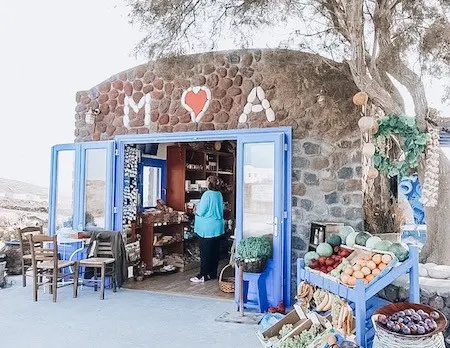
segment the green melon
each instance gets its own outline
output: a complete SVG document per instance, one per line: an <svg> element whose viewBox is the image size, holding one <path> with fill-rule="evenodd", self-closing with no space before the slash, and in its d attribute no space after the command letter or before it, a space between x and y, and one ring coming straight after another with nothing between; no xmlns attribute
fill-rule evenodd
<svg viewBox="0 0 450 348"><path fill-rule="evenodd" d="M309 251L311 252L307 252L304 256L304 260L306 265L309 266L309 265L313 259L318 260L320 256L317 252L313 251Z"/></svg>
<svg viewBox="0 0 450 348"><path fill-rule="evenodd" d="M347 237L345 242L347 246L351 247L355 244L355 240L359 232L351 232Z"/></svg>
<svg viewBox="0 0 450 348"><path fill-rule="evenodd" d="M381 240L380 242L376 243L375 248L376 250L383 251L389 251L389 249L392 244L392 242L385 240Z"/></svg>
<svg viewBox="0 0 450 348"><path fill-rule="evenodd" d="M402 262L406 260L409 256L409 251L400 243L393 243L389 248L388 252L389 251L392 252L397 258L400 262Z"/></svg>
<svg viewBox="0 0 450 348"><path fill-rule="evenodd" d="M366 242L366 244L365 246L370 249L375 249L376 244L381 241L382 241L380 237L375 236L371 236Z"/></svg>
<svg viewBox="0 0 450 348"><path fill-rule="evenodd" d="M370 233L366 232L359 232L355 239L355 244L366 247L366 244L367 240L372 236Z"/></svg>
<svg viewBox="0 0 450 348"><path fill-rule="evenodd" d="M321 243L317 246L316 251L320 256L330 257L333 253L333 248L330 244L326 243Z"/></svg>
<svg viewBox="0 0 450 348"><path fill-rule="evenodd" d="M342 241L341 237L337 234L333 234L329 236L326 241L327 243L334 247L336 246L340 246L342 242Z"/></svg>
<svg viewBox="0 0 450 348"><path fill-rule="evenodd" d="M350 226L342 226L340 229L339 236L340 236L343 243L347 242L346 241L346 239L350 233L355 232L355 230Z"/></svg>

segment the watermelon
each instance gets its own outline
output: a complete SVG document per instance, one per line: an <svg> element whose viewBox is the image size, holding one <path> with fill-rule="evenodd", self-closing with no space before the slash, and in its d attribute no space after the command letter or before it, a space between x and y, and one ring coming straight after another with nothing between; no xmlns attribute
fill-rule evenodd
<svg viewBox="0 0 450 348"><path fill-rule="evenodd" d="M346 244L345 243L347 237L350 233L355 232L353 228L354 227L348 226L342 226L340 229L339 236L341 237L342 243Z"/></svg>
<svg viewBox="0 0 450 348"><path fill-rule="evenodd" d="M381 240L380 242L376 243L375 248L376 250L383 251L389 251L389 249L392 244L392 242L385 240Z"/></svg>
<svg viewBox="0 0 450 348"><path fill-rule="evenodd" d="M330 244L326 243L321 243L317 246L316 251L320 256L330 257L333 253L333 248Z"/></svg>
<svg viewBox="0 0 450 348"><path fill-rule="evenodd" d="M311 262L313 259L318 260L320 256L317 252L311 251L309 252L307 252L304 256L304 260L306 265L309 266Z"/></svg>
<svg viewBox="0 0 450 348"><path fill-rule="evenodd" d="M397 258L400 262L402 262L406 260L409 256L409 251L400 243L393 243L389 248L388 252L389 251L392 252Z"/></svg>
<svg viewBox="0 0 450 348"><path fill-rule="evenodd" d="M355 239L355 244L366 247L366 244L367 240L372 236L370 233L366 232L359 232Z"/></svg>
<svg viewBox="0 0 450 348"><path fill-rule="evenodd" d="M336 234L333 234L329 236L326 241L327 243L334 247L336 246L340 246L342 242L342 240L340 236Z"/></svg>
<svg viewBox="0 0 450 348"><path fill-rule="evenodd" d="M350 247L351 247L355 244L355 240L357 236L360 233L358 232L352 232L347 236L346 241L346 245Z"/></svg>
<svg viewBox="0 0 450 348"><path fill-rule="evenodd" d="M382 241L380 237L375 236L371 236L366 242L366 244L365 246L370 249L375 249L376 244L381 241Z"/></svg>

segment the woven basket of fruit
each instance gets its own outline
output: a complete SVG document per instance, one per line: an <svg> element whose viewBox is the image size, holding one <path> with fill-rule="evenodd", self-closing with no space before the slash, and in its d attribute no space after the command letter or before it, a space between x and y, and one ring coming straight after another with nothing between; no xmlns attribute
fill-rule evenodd
<svg viewBox="0 0 450 348"><path fill-rule="evenodd" d="M377 310L372 317L376 333L373 348L397 347L410 348L414 347L429 348L445 348L444 339L442 333L446 328L448 323L446 317L440 312L429 306L403 302L405 303L394 303L383 307Z"/></svg>

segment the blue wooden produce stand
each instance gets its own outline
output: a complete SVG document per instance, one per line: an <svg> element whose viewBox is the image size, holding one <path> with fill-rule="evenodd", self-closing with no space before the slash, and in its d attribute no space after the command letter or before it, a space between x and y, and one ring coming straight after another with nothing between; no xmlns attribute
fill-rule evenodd
<svg viewBox="0 0 450 348"><path fill-rule="evenodd" d="M350 304L354 311L356 331L356 343L365 348L372 348L373 339L375 333L371 319L371 315L379 308L391 302L389 302L376 296L380 291L404 274L409 273L409 301L412 303L420 303L419 278L418 264L419 254L417 247L409 246L409 258L403 262L393 267L386 275L378 277L366 286L363 280L358 280L354 288L351 288L340 283L334 278L325 274L317 272L312 272L305 266L304 259L301 258L297 259L297 282L306 281L343 298Z"/></svg>

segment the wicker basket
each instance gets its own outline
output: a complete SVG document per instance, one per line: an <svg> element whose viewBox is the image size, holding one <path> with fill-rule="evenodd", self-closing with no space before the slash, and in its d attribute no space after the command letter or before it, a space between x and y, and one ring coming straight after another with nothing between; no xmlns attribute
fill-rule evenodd
<svg viewBox="0 0 450 348"><path fill-rule="evenodd" d="M235 277L233 276L229 277L224 277L224 274L225 270L229 268L233 269L233 267L231 264L227 264L221 271L219 277L219 288L222 292L227 293L234 293L235 291ZM233 270L233 274L234 276L234 271Z"/></svg>
<svg viewBox="0 0 450 348"><path fill-rule="evenodd" d="M268 258L264 257L263 258L259 258L251 261L242 259L240 258L236 258L236 263L239 267L243 267L244 272L253 273L261 273L265 270L267 263L267 259Z"/></svg>

